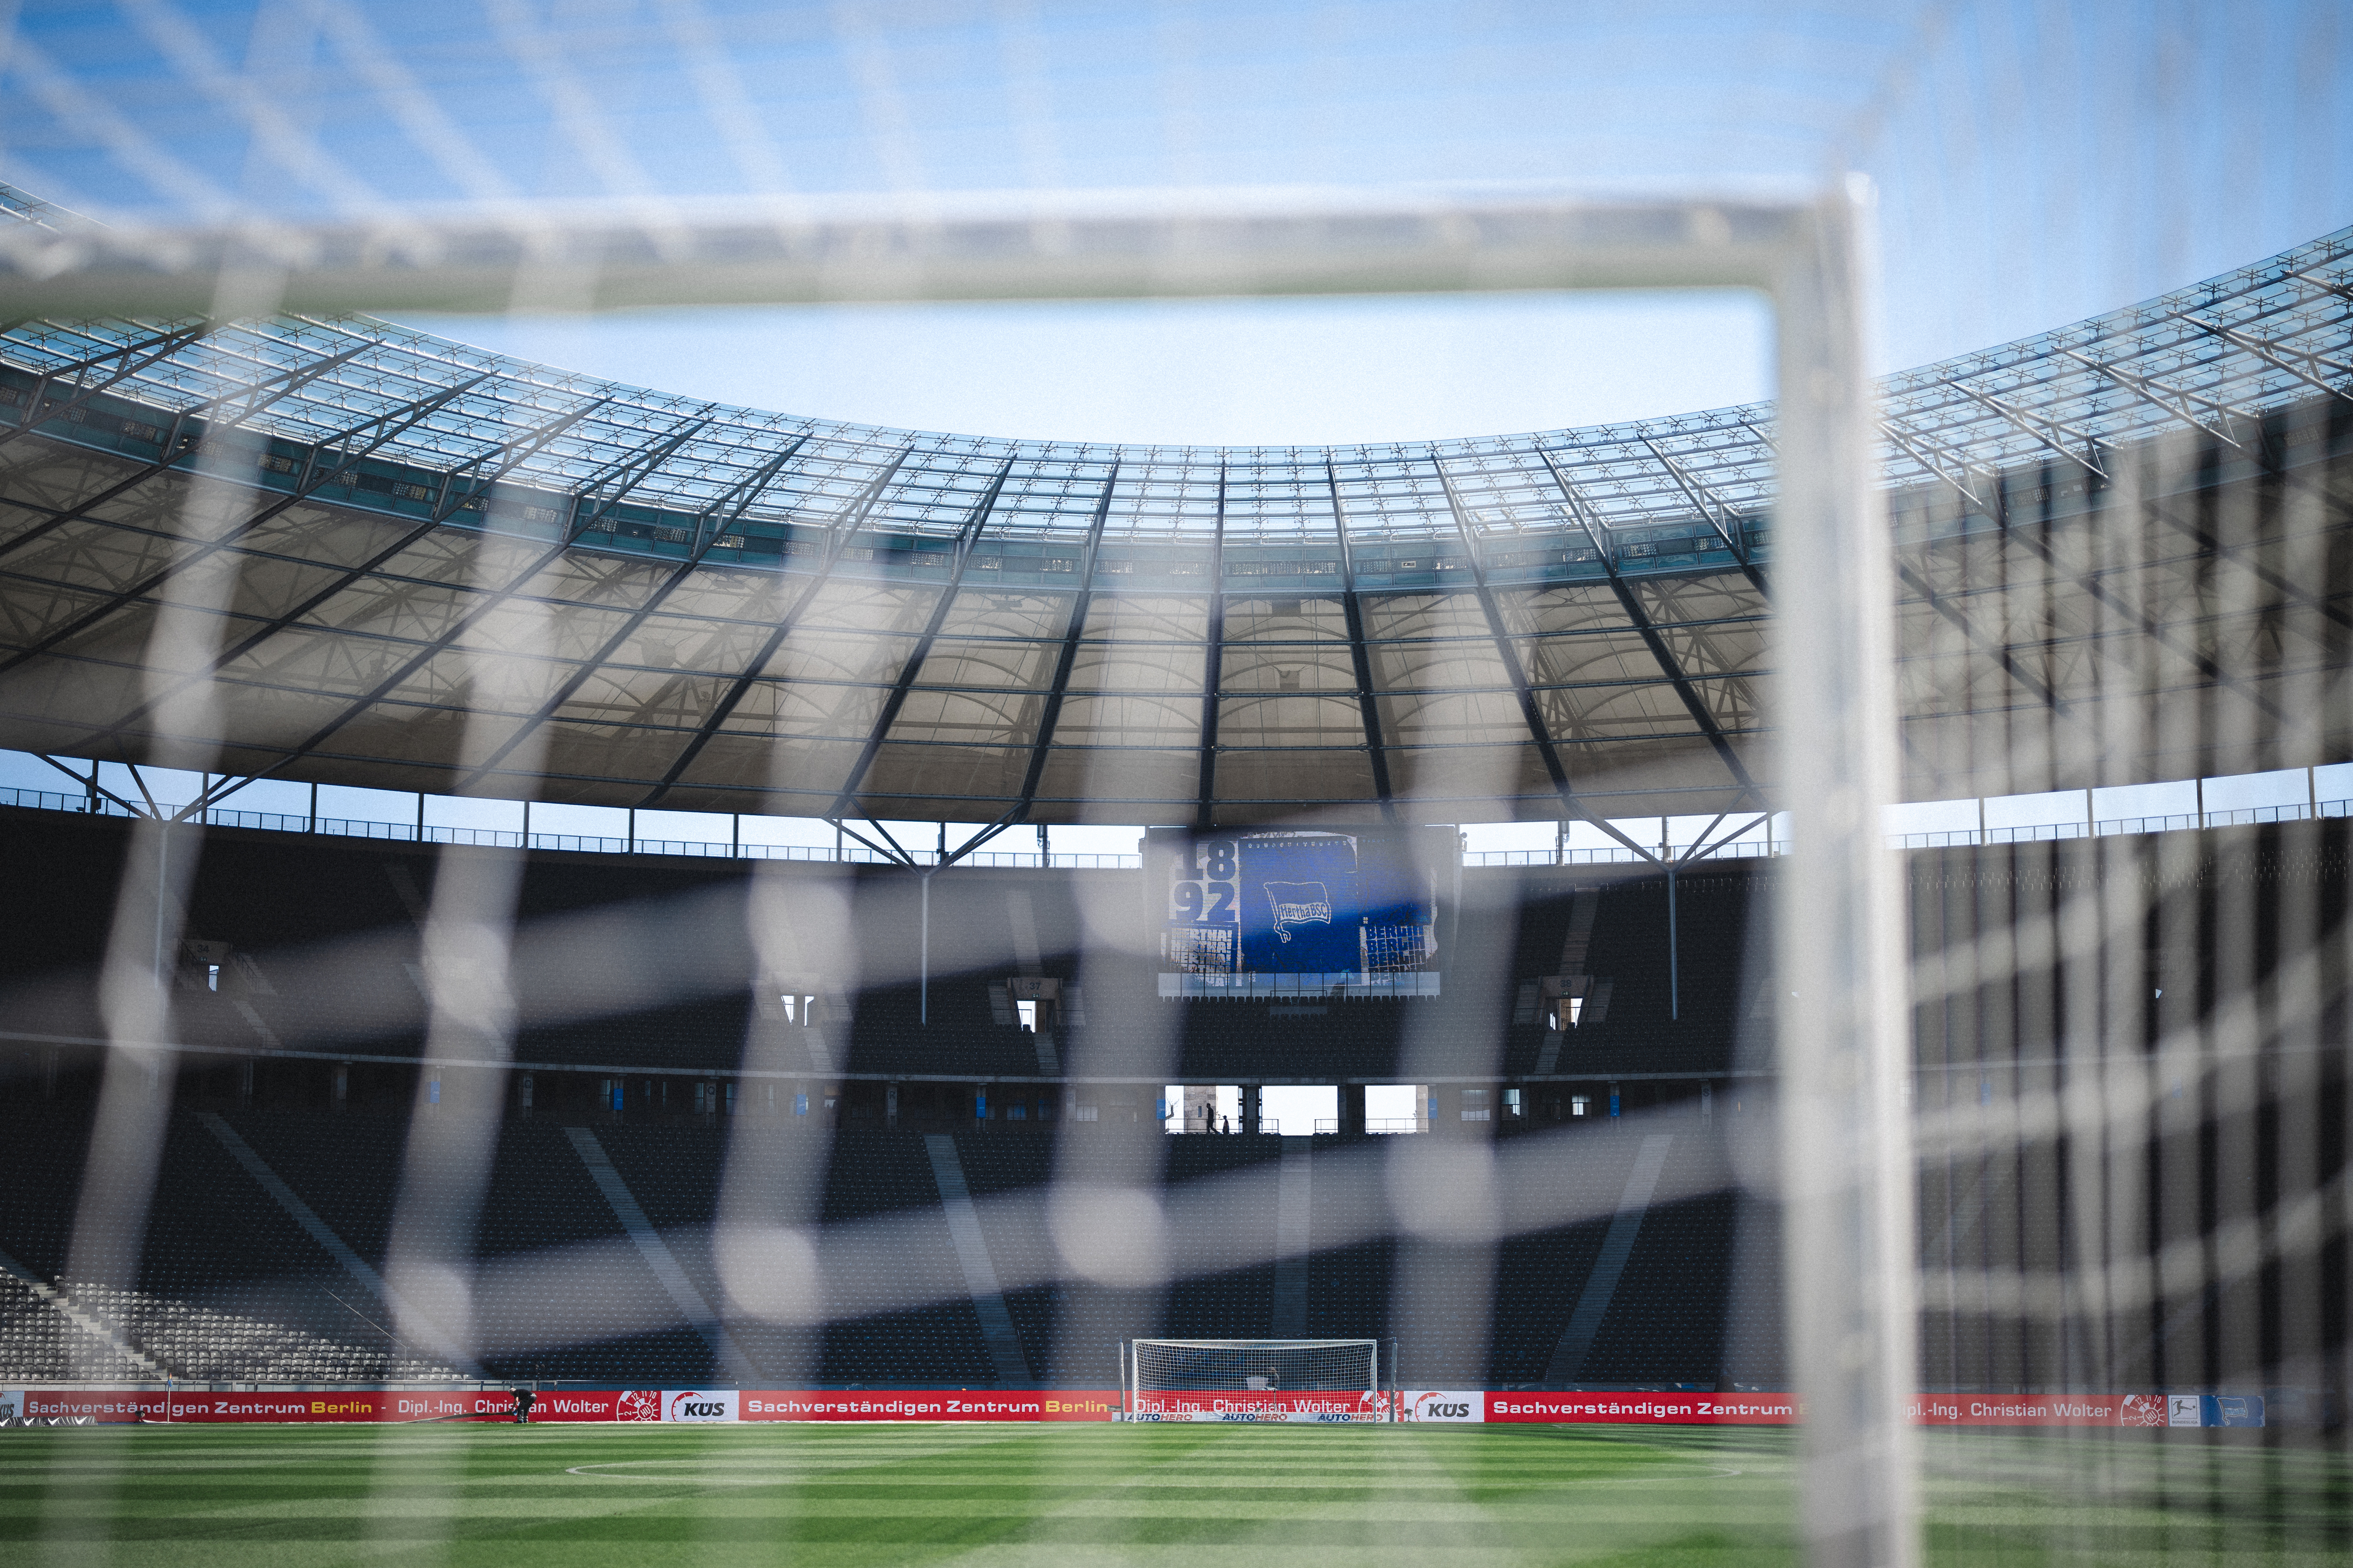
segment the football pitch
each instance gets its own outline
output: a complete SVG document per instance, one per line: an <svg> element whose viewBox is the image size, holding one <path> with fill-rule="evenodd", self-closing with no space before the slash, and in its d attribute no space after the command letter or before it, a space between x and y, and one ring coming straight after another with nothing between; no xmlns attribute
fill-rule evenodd
<svg viewBox="0 0 2353 1568"><path fill-rule="evenodd" d="M688 1426L98 1427L0 1432L0 1562L302 1568L320 1563L419 1562L582 1568L672 1563L1076 1564L1245 1563L1299 1564L1749 1563L1795 1562L1793 1434L1773 1430L1387 1426L1383 1427L816 1426ZM2168 1439L2167 1434L1929 1434L1929 1561L1946 1563L2345 1563L2353 1552L2343 1457Z"/></svg>

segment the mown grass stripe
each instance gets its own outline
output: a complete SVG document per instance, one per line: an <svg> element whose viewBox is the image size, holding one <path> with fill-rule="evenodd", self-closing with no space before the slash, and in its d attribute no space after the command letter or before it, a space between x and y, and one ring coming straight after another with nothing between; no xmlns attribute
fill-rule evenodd
<svg viewBox="0 0 2353 1568"><path fill-rule="evenodd" d="M1793 1561L1791 1433L1525 1427L1347 1429L905 1427L287 1429L86 1429L0 1434L0 1554L18 1546L105 1553L112 1568L317 1568L318 1563L430 1558L437 1568L637 1568L659 1563L948 1563L973 1568L1262 1562L1278 1554L1286 1565L1725 1564ZM2195 1449L2119 1435L1931 1434L1931 1561L2341 1563L2353 1555L2347 1516L2353 1479L2342 1456Z"/></svg>

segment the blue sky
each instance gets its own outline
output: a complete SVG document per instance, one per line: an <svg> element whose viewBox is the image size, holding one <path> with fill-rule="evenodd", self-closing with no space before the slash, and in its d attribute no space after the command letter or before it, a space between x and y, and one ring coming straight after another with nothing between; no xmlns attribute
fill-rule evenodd
<svg viewBox="0 0 2353 1568"><path fill-rule="evenodd" d="M1549 428L1748 402L1769 395L1770 312L1756 296L1730 291L1706 295L1551 295L666 311L601 318L404 318L428 329L543 362L739 404L927 429L1047 438L1240 445L1384 441Z"/></svg>
<svg viewBox="0 0 2353 1568"><path fill-rule="evenodd" d="M1925 363L2131 302L2353 222L2353 25L2335 0L2207 4L2113 0L1827 0L1812 5L1624 5L986 0L804 5L706 0L34 0L0 52L0 178L115 220L178 221L236 210L313 217L495 200L1073 187L1546 184L1601 192L1808 188L1844 166L1870 173L1883 194L1883 368ZM923 428L1135 440L1316 442L1540 428L1748 400L1767 385L1763 321L1742 301L1629 298L670 313L571 323L484 319L424 323L492 346L697 395Z"/></svg>

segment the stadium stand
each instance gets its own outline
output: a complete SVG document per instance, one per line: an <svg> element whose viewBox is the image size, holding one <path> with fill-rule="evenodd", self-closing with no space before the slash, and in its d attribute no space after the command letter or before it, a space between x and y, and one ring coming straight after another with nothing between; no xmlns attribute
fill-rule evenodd
<svg viewBox="0 0 2353 1568"><path fill-rule="evenodd" d="M424 1006L417 923L408 901L429 894L431 858L412 846L345 843L237 829L206 829L187 929L232 950L216 992L185 984L175 1000L187 1040L237 1054L280 1045L348 1050L355 1057L417 1058L422 1050ZM1582 1075L1727 1071L1736 985L1723 979L1748 942L1750 868L1734 863L1678 880L1684 1016L1669 1018L1665 903L1657 879L1608 881L1611 868L1470 868L1461 943L1510 952L1511 985L1555 973L1574 888L1599 903L1590 965L1612 985L1612 1003L1560 1053L1557 1070ZM929 1026L914 984L864 986L856 994L844 1059L811 1066L817 1077L1018 1079L1040 1078L1036 1037L994 1017L989 990L1029 962L1005 920L1007 890L1029 886L1044 973L1101 994L1151 985L1149 967L1131 957L1090 951L1083 977L1072 879L1092 874L980 871L934 879ZM764 1004L750 994L738 919L745 868L535 852L522 885L523 918L555 923L606 913L628 921L628 942L701 943L691 972L717 975L717 994L522 1026L514 1041L515 1060L728 1075L740 1062L745 1021ZM1388 1082L1402 1070L1406 1022L1436 1040L1493 1029L1496 997L1447 995L1413 1003L1370 1001L1283 1010L1281 1080ZM0 973L49 980L28 998L26 1030L83 1039L102 1034L84 965L67 959L101 946L111 901L60 910L40 942L11 951ZM31 874L60 886L110 888L127 824L0 808L0 843ZM1210 1005L1176 1005L1177 1077L1189 1082L1255 1081L1267 1074L1271 1002L1238 1001ZM904 874L861 868L855 877L859 946L887 954L911 945ZM1508 1025L1502 1069L1514 1077L1532 1072L1546 1041L1540 1023ZM1083 1038L1088 1026L1069 1007L1055 1027L1067 1043ZM691 910L691 926L665 926L670 908ZM630 958L659 969L659 950ZM702 894L716 903L665 904Z"/></svg>
<svg viewBox="0 0 2353 1568"><path fill-rule="evenodd" d="M31 1268L12 1275L5 1376L176 1376L241 1381L457 1378L448 1365L393 1351L380 1302L367 1299L224 1154L193 1112L172 1117L160 1193L191 1194L186 1203L160 1198L139 1291L64 1283L50 1292L152 1359L143 1368L60 1316ZM826 1386L992 1386L997 1380L952 1247L922 1134L843 1129L831 1136L821 1218L833 1224L884 1215L918 1221L890 1254L861 1258L866 1289L931 1300L932 1305L801 1331L735 1314L729 1329L760 1377ZM1113 1343L1141 1330L1181 1337L1262 1338L1269 1332L1275 1268L1259 1264L1179 1281L1165 1296L1056 1284L1015 1289L1007 1298L1029 1366L1077 1385L1098 1385ZM218 1114L364 1262L383 1270L406 1128L396 1117L230 1110ZM538 1249L621 1241L622 1226L554 1122L504 1124L475 1247L484 1266ZM706 1301L728 1300L709 1243L727 1154L727 1131L691 1124L603 1125L595 1136ZM1714 1380L1707 1335L1682 1331L1722 1314L1722 1223L1655 1242L1657 1289L1638 1258L1611 1324L1672 1311L1673 1322L1622 1354L1596 1350L1587 1384ZM1508 1243L1498 1257L1493 1374L1503 1386L1536 1383L1599 1237L1593 1223ZM487 1358L491 1374L596 1382L710 1383L725 1370L691 1325ZM1388 1243L1315 1252L1307 1297L1316 1337L1388 1337ZM566 1290L559 1310L573 1321L673 1320L658 1281L625 1247L608 1246ZM975 1198L1043 1189L1053 1169L1054 1139L965 1132L955 1139ZM1172 1189L1275 1163L1280 1138L1171 1138L1165 1178ZM1479 1325L1419 1326L1416 1356L1431 1374L1480 1377L1485 1336ZM1018 1279L1052 1272L1051 1240L985 1205L987 1247ZM1630 1139L1584 1138L1561 1163L1564 1183L1606 1194L1622 1180ZM1230 1186L1208 1223L1238 1247L1271 1247L1274 1205L1245 1196ZM546 1339L554 1303L505 1300L510 1314L477 1325L489 1343ZM38 1207L71 1214L71 1175L49 1191L11 1184ZM340 1312L373 1331L337 1337L296 1326ZM40 1258L43 1240L41 1228L11 1222L7 1239ZM736 1127L737 1138L809 1138L808 1131ZM268 1306L277 1316L225 1310L232 1302ZM1369 1141L1329 1137L1315 1142L1336 1151ZM15 1127L11 1149L39 1147ZM1681 1363L1656 1345L1683 1346Z"/></svg>
<svg viewBox="0 0 2353 1568"><path fill-rule="evenodd" d="M504 1300L481 1324L489 1375L691 1385L742 1374L827 1386L989 1386L1003 1381L951 1234L926 1132L949 1132L1025 1368L1036 1382L1101 1385L1124 1337L1264 1337L1274 1321L1277 1265L1259 1260L1144 1290L1067 1279L1037 1209L1001 1205L1145 1138L1165 1192L1220 1194L1202 1222L1250 1259L1273 1254L1280 1137L1160 1137L1153 1127L1070 1120L1102 1087L1039 1079L1032 1037L994 1020L988 985L1029 964L1082 979L1072 872L983 872L938 879L934 896L962 929L922 1027L906 985L857 991L837 1029L805 1028L817 1055L782 1100L736 1077L747 1026L775 1026L741 978L716 995L523 1030L518 1058L554 1058L582 1071L534 1069L535 1099L505 1089L470 1255L486 1265L578 1247L600 1259L562 1305L581 1324L654 1325L549 1342L543 1305ZM34 1026L90 1016L90 976L71 962L105 917L122 825L0 812L0 839L63 898L7 952L7 969L55 1010L16 1018L0 1139L0 1251L7 1254L0 1376L453 1379L465 1370L390 1334L387 1310L206 1124L216 1117L361 1265L384 1270L419 1086L416 926L396 870L426 874L414 849L217 830L206 833L191 925L230 948L219 991L186 973L174 997L184 1044L155 1186L135 1283L76 1282L68 1256L94 1089L70 1032ZM1767 866L1729 865L1678 879L1681 1006L1669 1000L1664 885L1546 868L1488 871L1486 940L1511 955L1499 997L1345 1004L1276 1018L1269 1003L1173 1003L1184 1075L1205 1081L1267 1061L1278 1033L1285 1064L1362 1082L1398 1069L1406 1030L1475 1029L1556 965L1577 931L1588 973L1613 984L1607 1014L1557 1032L1556 1072L1535 1077L1543 1021L1511 1024L1503 1079L1525 1091L1525 1116L1469 1129L1467 1136L1561 1138L1547 1178L1582 1222L1504 1238L1493 1249L1491 1317L1406 1322L1395 1279L1404 1243L1326 1239L1344 1192L1319 1178L1310 1206L1303 1321L1310 1335L1409 1340L1409 1377L1464 1385L1770 1385L1780 1373L1771 1214L1734 1197L1733 1146L1761 1104L1738 1077L1773 1006L1757 982ZM2102 879L2143 901L2151 969L2189 1018L2211 1014L2230 987L2216 964L2232 887L2285 882L2315 890L2325 934L2343 924L2346 828L2331 822L1915 852L1915 937L1925 961L2034 923L2067 889ZM757 1161L761 1140L824 1152L817 1222L903 1221L854 1295L920 1303L811 1328L733 1312L712 1238L732 1160ZM1957 997L1922 1026L1922 1067L1952 1096L2055 1045L2050 1011ZM649 896L729 894L739 879L702 867L679 879L649 858L532 857L525 900L549 921L639 908ZM1627 1119L1672 1134L1662 1191L1630 1234L1599 1317L1570 1336L1642 1140L1605 1111L1614 1089ZM727 1324L681 1322L676 1298L644 1259L569 1135L586 1128L687 1281ZM1954 1384L2024 1383L2031 1370L1964 1318L1934 1319L1938 1372ZM1924 1200L1996 1213L2019 1176L1929 1170ZM902 942L899 890L876 872L853 905L861 942ZM323 933L364 955L328 977L286 954ZM1006 934L1008 890L1029 895L1036 948ZM1315 1138L1319 1164L1387 1142L1350 1133ZM2249 963L2255 983L2278 961L2277 932L2258 929ZM1998 1250L2017 1239L1962 1226L1959 1247ZM2032 986L2059 959L2026 954L2018 972ZM851 1042L840 1071L818 1069L837 1037ZM1557 1110L1571 1090L1588 1100L1581 1122Z"/></svg>

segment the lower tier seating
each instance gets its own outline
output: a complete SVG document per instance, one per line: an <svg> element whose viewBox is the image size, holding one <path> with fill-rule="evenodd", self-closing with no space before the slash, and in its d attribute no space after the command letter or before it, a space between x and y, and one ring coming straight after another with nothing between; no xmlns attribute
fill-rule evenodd
<svg viewBox="0 0 2353 1568"><path fill-rule="evenodd" d="M1512 1146L1514 1171L1538 1170L1547 1198L1577 1222L1490 1242L1426 1234L1364 1237L1360 1217L1402 1142L1388 1138L1164 1137L1145 1130L1065 1126L1058 1135L940 1134L978 1226L960 1245L943 1199L942 1150L918 1132L767 1124L565 1126L521 1119L489 1127L357 1114L168 1111L155 1120L157 1176L142 1218L120 1202L82 1204L89 1129L22 1105L0 1111L0 1379L121 1378L323 1382L521 1376L628 1385L990 1386L1009 1382L1101 1386L1117 1378L1117 1342L1133 1337L1252 1338L1273 1335L1282 1156L1306 1157L1305 1332L1395 1342L1402 1378L1419 1386L1525 1386L1543 1383L1595 1268L1641 1139L1587 1130ZM1720 1142L1696 1120L1676 1136L1662 1190L1685 1195L1646 1211L1574 1377L1581 1384L1715 1384L1736 1348L1751 1386L1774 1381L1772 1244L1732 1190ZM1154 1191L1194 1272L1173 1279L1087 1278L1069 1268L1046 1200L1056 1180ZM408 1333L380 1284L423 1259L473 1273L470 1304ZM1026 1377L988 1344L973 1289L994 1272ZM760 1275L779 1255L816 1260L813 1279L778 1281ZM813 1251L776 1254L776 1235L813 1239ZM471 1158L480 1182L440 1180Z"/></svg>

